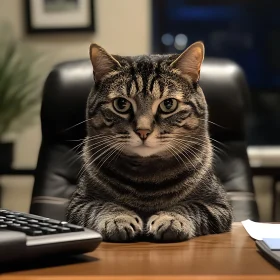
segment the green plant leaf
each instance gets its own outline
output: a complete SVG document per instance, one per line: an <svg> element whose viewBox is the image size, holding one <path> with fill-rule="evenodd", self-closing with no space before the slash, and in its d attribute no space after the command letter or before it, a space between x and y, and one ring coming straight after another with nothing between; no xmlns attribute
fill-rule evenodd
<svg viewBox="0 0 280 280"><path fill-rule="evenodd" d="M27 126L33 123L33 121L38 115L40 108L41 97L40 93L42 80L44 76L45 72L40 62L42 57L41 53L37 52L25 45L20 41L14 39L11 32L7 32L7 27L2 27L2 29L0 24L0 141L4 134L11 132L19 132Z"/></svg>

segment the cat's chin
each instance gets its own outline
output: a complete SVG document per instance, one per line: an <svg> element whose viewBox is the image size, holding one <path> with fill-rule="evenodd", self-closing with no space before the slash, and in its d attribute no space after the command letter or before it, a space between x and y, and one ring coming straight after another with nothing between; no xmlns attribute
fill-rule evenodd
<svg viewBox="0 0 280 280"><path fill-rule="evenodd" d="M141 146L133 147L127 147L125 151L124 151L127 155L143 157L160 156L161 153L162 155L163 150L162 148L154 147L150 147L142 145Z"/></svg>

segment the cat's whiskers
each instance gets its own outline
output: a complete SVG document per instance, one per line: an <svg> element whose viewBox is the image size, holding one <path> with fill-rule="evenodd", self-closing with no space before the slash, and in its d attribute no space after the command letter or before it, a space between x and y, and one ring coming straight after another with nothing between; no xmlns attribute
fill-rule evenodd
<svg viewBox="0 0 280 280"><path fill-rule="evenodd" d="M101 138L114 138L114 139L119 137L120 136L112 135L104 135L98 134L100 135L95 135L88 137L83 138L83 139L67 140L67 141L71 142L75 142L75 141L79 142L82 141L82 143L80 143L76 146L74 148L80 145L87 143L87 142Z"/></svg>
<svg viewBox="0 0 280 280"><path fill-rule="evenodd" d="M93 163L103 155L105 154L112 149L112 145L106 145L106 147L101 148L101 149L92 155L85 163L81 169L78 175L79 176L81 177L84 173L84 172L90 168ZM91 159L94 155L95 154L99 152L105 149L107 150L104 151L99 155L91 161L90 161Z"/></svg>
<svg viewBox="0 0 280 280"><path fill-rule="evenodd" d="M176 153L173 152L171 148L170 150L170 148L167 144L167 149L172 155L173 156L175 157L179 164L181 164L180 160L178 160L178 158L176 154ZM184 165L185 165L185 164L184 163Z"/></svg>
<svg viewBox="0 0 280 280"><path fill-rule="evenodd" d="M175 140L174 136L177 136L176 140L180 139L181 141L185 141L186 143L190 143L195 144L203 148L205 148L205 146L208 146L209 142L206 141L200 138L194 137L189 135L185 135L178 133L172 133L172 136L166 136L164 137L165 141L161 140L162 143L164 143L172 141L174 138ZM213 150L218 154L220 154L225 156L226 154L226 152L222 149L214 145L216 144L212 143ZM189 140L189 138L193 140L196 140L194 141ZM220 143L224 146L227 146L222 143ZM160 139L162 139L161 137Z"/></svg>
<svg viewBox="0 0 280 280"><path fill-rule="evenodd" d="M93 136L94 137L90 137L78 140L66 140L69 141L82 141L82 142L78 144L66 152L65 156L67 156L70 152L78 150L80 147L89 141L92 141L92 139L96 139L105 137L109 137L113 138L113 136L102 135L98 135L96 138Z"/></svg>
<svg viewBox="0 0 280 280"><path fill-rule="evenodd" d="M184 151L188 151L192 153L192 154L196 152L192 151L193 149L199 152L201 152L201 150L196 148L197 147L190 146L188 145L190 141L191 142L197 144L203 148L205 147L205 144L201 145L202 144L193 141L185 140L181 139L180 141L184 141L179 144L181 145L183 144L185 149L187 149ZM207 171L207 174L211 175L211 172L209 171ZM202 163L201 160L200 163Z"/></svg>
<svg viewBox="0 0 280 280"><path fill-rule="evenodd" d="M212 146L215 153L216 151L216 154L220 154L225 156L226 154L226 152L221 149L220 149L217 147L213 145ZM207 146L207 145L203 143L199 143L194 141L184 140L188 142L196 143L198 146L203 147ZM191 147L194 148L196 147Z"/></svg>
<svg viewBox="0 0 280 280"><path fill-rule="evenodd" d="M190 139L196 140L195 143L199 143L208 145L209 142L203 139L188 135L176 134L177 133L173 134L174 135L178 136L178 138L182 139L180 140L185 140L185 141L189 142L191 141L187 139ZM225 151L220 148L216 146L212 143L212 145L213 149L217 152L221 152L219 153L226 155ZM225 147L226 147L226 145L214 139L210 138L212 140L216 142Z"/></svg>
<svg viewBox="0 0 280 280"><path fill-rule="evenodd" d="M173 151L168 149L170 153L174 155L178 162L180 163L180 162L177 157L176 155L179 155L175 152L177 151ZM187 167L184 161L183 161L181 157L180 158L182 162L183 162L186 167L187 169L188 167L188 165ZM202 180L202 184L206 186L207 188L208 186L203 182ZM207 170L207 174L211 174L210 175L212 174L208 171ZM195 167L194 168L197 172L197 169ZM183 154L185 153L183 152L182 152ZM199 161L200 163L202 162L200 161ZM189 161L190 163L190 160Z"/></svg>
<svg viewBox="0 0 280 280"><path fill-rule="evenodd" d="M77 126L89 121L93 120L94 118L95 117L88 119L87 119L74 125L70 127L65 129L64 132L65 132L74 128L74 127L78 127Z"/></svg>
<svg viewBox="0 0 280 280"><path fill-rule="evenodd" d="M209 138L209 139L219 144L224 147L225 147L227 146L223 143L217 140L210 137Z"/></svg>
<svg viewBox="0 0 280 280"><path fill-rule="evenodd" d="M175 153L177 152L173 150L172 147L171 148L169 144L165 145L167 146L167 150L175 157L179 164L181 164L181 161L185 166L187 169L188 167L184 161L183 162L182 158L178 157L177 153Z"/></svg>
<svg viewBox="0 0 280 280"><path fill-rule="evenodd" d="M199 156L194 150L193 152L187 144L186 146L186 143L178 139L173 139L174 142L179 144L183 149L182 150L182 154L186 154L190 156L191 158L191 156L195 157L197 161L201 164L201 157L199 157ZM202 151L197 149L197 151L201 152ZM190 153L191 155L187 154Z"/></svg>
<svg viewBox="0 0 280 280"><path fill-rule="evenodd" d="M115 137L111 135L93 135L95 136L87 137L85 138L83 142L85 144L92 141L106 139L114 139Z"/></svg>
<svg viewBox="0 0 280 280"><path fill-rule="evenodd" d="M119 147L120 143L115 143L108 148L108 149L103 152L92 161L89 166L90 166L99 158L108 152L110 152L110 151L115 149ZM98 163L97 166L99 165Z"/></svg>
<svg viewBox="0 0 280 280"><path fill-rule="evenodd" d="M214 122L210 121L206 119L201 118L197 118L204 121L208 121L207 122L212 124L218 127L225 129L227 129L227 128L220 125Z"/></svg>
<svg viewBox="0 0 280 280"><path fill-rule="evenodd" d="M181 153L188 153L188 152L195 157L196 157L196 158L201 165L202 163L202 159L204 158L199 158L199 156L195 153L196 152L191 149L195 147L191 147L183 143L183 147L185 150ZM211 172L208 170L207 169L206 174L207 174L211 176ZM207 187L208 187L207 184L206 184L202 181L201 183ZM197 149L196 150L200 152L202 151L198 149ZM182 145L181 141L180 144L181 145Z"/></svg>
<svg viewBox="0 0 280 280"><path fill-rule="evenodd" d="M217 140L210 137L209 138L209 139L219 144L224 147L225 147L227 146L223 143ZM188 135L184 135L184 137L187 137L192 138L197 140L201 140L203 139L192 136ZM206 142L205 139L204 141Z"/></svg>
<svg viewBox="0 0 280 280"><path fill-rule="evenodd" d="M82 143L80 143L68 151L67 152L65 155L66 156L71 152L75 150L77 151L82 145L84 145L89 142L93 142L92 144L87 147L90 148L94 146L96 148L104 144L109 140L123 139L123 135L106 135L98 134L100 135L95 135L81 139ZM77 157L68 164L74 164L74 163L82 158L84 152L82 148L79 152L77 152L78 157ZM71 140L74 141L80 141L78 140ZM91 148L90 152L92 150Z"/></svg>
<svg viewBox="0 0 280 280"><path fill-rule="evenodd" d="M181 151L177 148L170 144L166 144L169 145L170 149L171 147L173 151L176 152L176 153L181 160L185 163L183 159L181 158L180 153L184 156L193 167L196 171L196 168L191 161L183 152L184 151ZM185 166L188 168L186 164Z"/></svg>
<svg viewBox="0 0 280 280"><path fill-rule="evenodd" d="M189 140L179 138L176 138L172 140L174 141L178 141L176 142L180 141L180 143L185 145L186 148L190 148L193 147L188 144L193 144L197 145L202 148L204 148L208 146L207 144L209 143L205 142L201 142ZM196 149L199 151L202 151L198 149Z"/></svg>
<svg viewBox="0 0 280 280"><path fill-rule="evenodd" d="M115 139L111 139L113 140L109 140L103 143L104 144L103 147L102 147L97 151L92 154L89 158L88 160L87 158L87 162L85 162L81 169L82 170L83 170L82 174L80 174L81 170L78 175L78 176L82 176L83 174L86 170L92 163L89 165L88 166L88 162L98 153L104 150L105 149L106 149L105 152L107 151L107 148L108 146L110 150L110 147L112 147L112 145L110 145L115 143ZM96 157L93 161L93 162L99 158L105 153L103 152L101 154ZM96 147L92 147L94 148L92 148L87 152L91 152Z"/></svg>
<svg viewBox="0 0 280 280"><path fill-rule="evenodd" d="M67 158L70 153L75 151L76 153L77 151L84 143L82 143L84 142L80 143L76 145L72 148L67 151L63 156L62 159ZM70 164L73 164L73 162L70 162Z"/></svg>
<svg viewBox="0 0 280 280"><path fill-rule="evenodd" d="M89 151L93 150L88 148L94 147L93 149L103 145L107 143L113 142L115 139L113 138L110 139L104 139L104 140L102 139L96 142L91 143L91 144L86 146L87 149L89 149Z"/></svg>
<svg viewBox="0 0 280 280"><path fill-rule="evenodd" d="M226 152L222 149L216 146L212 143L213 150L217 153L219 153L223 155L226 155ZM197 143L202 144L208 145L208 142L204 141L203 142L200 138L200 142ZM198 139L194 139L197 141L199 141L199 138L196 138ZM190 140L185 140L188 141Z"/></svg>
<svg viewBox="0 0 280 280"><path fill-rule="evenodd" d="M188 145L190 141L181 139L180 141L180 145L184 144L183 145L183 147L186 149L185 152L189 152L195 156L196 156L196 157L200 163L201 165L202 163L202 161L200 161L204 158L201 158L201 160L198 159L197 155L193 149L198 150L196 151L200 152L202 151L192 146L190 146ZM210 175L211 175L211 172L209 171L205 172ZM200 146L205 147L205 143L204 145L200 145ZM206 187L207 185L202 182ZM197 144L197 142L192 142L195 143Z"/></svg>
<svg viewBox="0 0 280 280"><path fill-rule="evenodd" d="M101 141L96 142L91 145L88 146L88 148L90 148L96 145L98 145L94 148L100 147L98 146L104 145L108 141L112 140L113 142L113 136L112 139L108 139L102 140L98 139ZM83 157L83 154L84 152L82 148L81 151L77 152L78 157L73 161L72 160L71 164L75 163L75 162ZM92 150L91 148L90 151Z"/></svg>
<svg viewBox="0 0 280 280"><path fill-rule="evenodd" d="M193 150L197 150L195 151L202 153L200 152L204 152L203 151L194 147L190 146L189 146L187 141L177 140L179 139L175 139L173 140L181 145L179 146L182 146L184 150L183 149L183 153L188 153L188 152L192 154L198 161L201 165L202 163L202 159L204 158L202 158ZM202 147L206 147L204 146L202 145Z"/></svg>
<svg viewBox="0 0 280 280"><path fill-rule="evenodd" d="M126 145L125 142L122 147L119 148L119 150L114 156L108 163L107 166L111 165L109 164L115 159L116 161L124 149Z"/></svg>
<svg viewBox="0 0 280 280"><path fill-rule="evenodd" d="M193 155L193 153L188 145L186 145L186 143L179 139L173 139L174 142L180 144L180 146L181 146L185 149L181 151L183 152L182 153L189 151L201 164L201 159L197 155L195 152ZM200 153L201 151L197 149Z"/></svg>
<svg viewBox="0 0 280 280"><path fill-rule="evenodd" d="M86 169L90 167L93 163L94 162L103 155L110 151L110 149L121 148L116 145L120 145L120 142L116 143L116 138L118 141L118 137L121 141L122 137L122 135L117 136L117 137L109 135L109 139L106 139L103 141L99 139L98 143L93 143L92 145L88 146L89 148L92 147L88 152L90 152L95 149L101 146L102 146L99 150L92 154L85 164L83 166L81 169L81 171L83 170L82 174L80 176L84 173ZM98 156L90 163L89 162L92 158L95 155L100 152L103 152ZM126 142L125 140L125 142L122 140L122 145L125 146ZM102 150L107 149L104 151ZM107 160L107 159L108 158L104 159ZM99 166L99 168L98 171L100 168Z"/></svg>
<svg viewBox="0 0 280 280"><path fill-rule="evenodd" d="M66 163L71 165L73 164L82 157L80 156L83 152L83 150L78 151L79 148L85 144L86 143L82 142L78 144L77 145L70 149L62 156L62 161L63 159L68 157L70 153L75 152L78 156L78 157L71 161L71 157L68 162Z"/></svg>
<svg viewBox="0 0 280 280"><path fill-rule="evenodd" d="M98 172L101 168L109 158L115 154L115 155L119 152L120 148L122 148L126 145L123 143L117 143L119 144L112 149L113 151L110 152L109 155L107 155L103 162L102 162L100 166L99 165L98 167L99 163L96 168L97 168L97 170Z"/></svg>
<svg viewBox="0 0 280 280"><path fill-rule="evenodd" d="M112 136L103 135L99 135L99 136L94 137L96 136L94 136L86 138L85 138L81 144L84 145L89 142L91 142L97 140L97 141L101 140L100 142L104 140L108 140L113 139L115 138ZM95 142L93 143L97 143L99 142Z"/></svg>
<svg viewBox="0 0 280 280"><path fill-rule="evenodd" d="M192 146L188 146L188 148L187 146L188 150L194 150L192 149L196 150L196 151L201 153L202 150L201 150L197 148ZM200 145L200 144L198 145L202 148L206 147L206 145Z"/></svg>

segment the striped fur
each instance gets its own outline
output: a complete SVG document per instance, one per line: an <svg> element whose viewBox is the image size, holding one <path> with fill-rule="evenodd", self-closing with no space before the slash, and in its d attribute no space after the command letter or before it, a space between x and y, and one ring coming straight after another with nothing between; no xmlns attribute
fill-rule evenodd
<svg viewBox="0 0 280 280"><path fill-rule="evenodd" d="M214 174L212 163L213 153L208 131L208 111L203 92L198 83L200 66L203 59L194 47L190 47L183 55L156 55L132 57L111 56L101 47L94 45L91 50L95 82L95 86L88 98L87 111L87 135L83 151L84 164L78 186L71 199L67 211L67 218L70 222L94 229L102 234L105 241L129 241L147 237L161 241L182 241L196 236L229 231L231 227L232 211L227 199L225 190ZM178 107L173 113L165 114L159 109L161 102L171 97L178 101ZM117 111L114 105L115 98L124 98L130 102L130 111L124 114ZM149 129L150 135L143 142L137 134L137 129Z"/></svg>

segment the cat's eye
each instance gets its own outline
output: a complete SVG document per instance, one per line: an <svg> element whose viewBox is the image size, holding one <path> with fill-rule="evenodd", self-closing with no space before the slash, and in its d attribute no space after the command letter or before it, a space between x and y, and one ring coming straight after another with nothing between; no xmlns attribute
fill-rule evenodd
<svg viewBox="0 0 280 280"><path fill-rule="evenodd" d="M161 102L159 106L161 113L168 114L173 112L177 109L178 105L178 101L177 100L173 98L168 98L170 99L165 99L165 100Z"/></svg>
<svg viewBox="0 0 280 280"><path fill-rule="evenodd" d="M128 113L131 108L131 104L127 99L123 98L117 98L115 99L114 99L113 103L114 109L118 112L122 114Z"/></svg>

